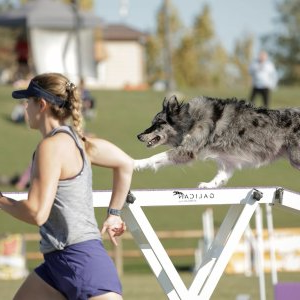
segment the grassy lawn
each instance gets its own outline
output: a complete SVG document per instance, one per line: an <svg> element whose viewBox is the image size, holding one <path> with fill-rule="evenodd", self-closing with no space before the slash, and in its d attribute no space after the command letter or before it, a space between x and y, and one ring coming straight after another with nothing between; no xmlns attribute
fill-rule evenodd
<svg viewBox="0 0 300 300"><path fill-rule="evenodd" d="M131 300L163 300L167 299L157 281L153 275L149 273L147 274L133 274L129 273L122 277L121 279L123 286L124 299ZM224 275L219 282L210 300L235 300L237 295L242 294L250 295L250 299L255 300L260 299L259 288L259 282L258 277L246 277L243 275ZM0 298L7 300L12 299L14 293L18 288L22 282L18 280L16 281L0 281ZM299 282L299 274L291 273L283 273L278 275L281 282L285 282L283 281ZM265 275L266 287L266 299L273 299L273 288L269 274ZM180 273L182 279L188 288L192 279L192 273Z"/></svg>
<svg viewBox="0 0 300 300"><path fill-rule="evenodd" d="M148 149L135 136L149 126L152 118L160 109L164 95L154 91L139 92L109 91L96 91L92 91L97 103L97 118L86 122L86 129L91 132L116 144L124 150L134 158L143 158L161 151L164 148ZM0 87L0 133L1 137L0 148L0 174L13 175L25 169L30 162L32 154L40 138L39 132L28 130L25 125L17 125L10 122L9 117L16 100L11 99L12 86ZM133 174L132 189L183 188L193 188L197 186L198 182L210 180L216 172L216 165L211 162L197 162L191 166L168 167L156 173L148 171ZM279 160L271 165L255 170L246 170L238 171L228 183L228 187L255 186L281 186L285 188L300 192L299 177L299 172L291 167L287 161ZM166 299L161 289L144 261L140 260L135 262L125 262L125 275L122 279L124 290L125 299L133 300L138 299ZM165 208L146 208L145 212L156 230L189 229L202 229L201 217L204 207L189 207L183 208L169 207L167 213ZM259 299L258 292L258 279L254 277L248 278L241 276L226 275L222 278L212 299L235 299L236 294L250 294L253 299ZM272 94L272 107L294 107L299 105L300 88L279 88ZM200 95L210 95L208 96L247 98L249 90L243 89L237 90L229 89L201 89L182 92L186 99ZM37 228L15 220L0 211L0 234L6 232L37 232ZM274 214L274 227L299 227L299 216L276 210ZM94 167L94 190L111 189L111 171ZM0 281L0 299L11 299L13 292L20 285L20 281ZM215 228L220 225L228 208L225 204L214 209ZM299 281L299 274L291 274L284 273L280 276L283 280L294 281ZM100 224L105 214L103 210L97 209L96 213ZM191 273L182 273L186 283L191 281ZM0 186L0 191L13 191L13 187ZM272 295L272 286L268 284L268 295Z"/></svg>

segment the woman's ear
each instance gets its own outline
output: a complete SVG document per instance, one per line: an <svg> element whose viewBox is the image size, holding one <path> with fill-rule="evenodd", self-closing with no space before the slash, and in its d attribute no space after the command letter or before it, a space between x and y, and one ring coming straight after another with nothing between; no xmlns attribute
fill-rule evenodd
<svg viewBox="0 0 300 300"><path fill-rule="evenodd" d="M39 102L40 110L42 113L46 108L48 104L46 100L42 98L41 97Z"/></svg>

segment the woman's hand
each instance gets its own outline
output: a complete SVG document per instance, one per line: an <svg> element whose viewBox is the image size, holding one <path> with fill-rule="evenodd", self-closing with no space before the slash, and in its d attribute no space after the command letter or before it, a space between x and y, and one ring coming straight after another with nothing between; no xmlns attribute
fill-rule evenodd
<svg viewBox="0 0 300 300"><path fill-rule="evenodd" d="M101 231L101 234L103 234L107 231L108 234L113 244L117 246L117 242L116 237L121 235L125 232L126 228L125 222L122 220L120 216L110 215L109 215L103 224Z"/></svg>

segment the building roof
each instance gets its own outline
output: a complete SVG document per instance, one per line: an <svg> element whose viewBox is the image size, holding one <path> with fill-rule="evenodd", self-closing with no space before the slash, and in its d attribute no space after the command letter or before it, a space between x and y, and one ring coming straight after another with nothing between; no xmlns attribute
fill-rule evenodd
<svg viewBox="0 0 300 300"><path fill-rule="evenodd" d="M75 27L76 23L76 18L75 13L71 6L57 0L35 0L33 1L29 1L19 7L12 9L0 14L0 26L15 27L21 26L45 28L57 28L59 29L64 28L71 29ZM101 19L92 13L93 12L79 11L80 25L82 27L94 27L101 26Z"/></svg>
<svg viewBox="0 0 300 300"><path fill-rule="evenodd" d="M102 30L103 36L103 40L107 41L109 40L113 41L116 40L121 41L119 40L137 41L141 41L146 37L146 33L142 32L127 25L123 24L105 24L107 25L103 25Z"/></svg>

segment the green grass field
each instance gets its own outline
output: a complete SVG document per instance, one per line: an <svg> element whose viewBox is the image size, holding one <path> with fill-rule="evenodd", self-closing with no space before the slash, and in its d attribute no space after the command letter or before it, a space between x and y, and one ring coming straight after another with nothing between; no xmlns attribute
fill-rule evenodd
<svg viewBox="0 0 300 300"><path fill-rule="evenodd" d="M152 273L147 273L145 274L126 274L121 279L123 285L124 299L127 300L163 300L167 299ZM226 275L221 278L211 299L212 300L235 300L237 295L242 294L249 295L251 300L256 300L260 299L258 280L258 277L246 277L242 275ZM15 289L16 291L22 282L18 280L16 281L0 281L0 299L7 300L12 299ZM274 299L273 294L273 289L271 283L270 275L266 274L266 299L269 300ZM299 281L299 274L291 273L282 273L279 278L283 281ZM180 274L187 287L191 279L191 273Z"/></svg>
<svg viewBox="0 0 300 300"><path fill-rule="evenodd" d="M97 101L97 118L86 122L86 129L91 132L114 143L120 147L134 158L141 158L150 156L164 149L148 149L142 143L137 140L136 135L148 127L154 114L160 110L164 94L156 92L92 91ZM23 170L30 162L33 151L41 137L39 133L28 129L25 125L17 125L10 122L9 117L12 109L16 102L11 97L12 86L0 87L0 133L1 137L0 174L6 174L13 175ZM148 171L133 174L132 189L180 188L193 188L197 186L198 182L210 180L216 171L216 165L212 162L197 162L191 166L168 167L156 173ZM281 186L285 188L300 192L299 177L299 172L291 167L287 161L279 160L271 165L255 170L244 170L236 172L227 187L258 186ZM125 262L125 275L122 280L124 285L125 299L165 299L161 290L154 277L149 273L149 269L144 260L136 262ZM149 208L145 210L154 228L158 230L187 229L198 229L202 228L201 215L205 208L201 207L170 208ZM241 293L251 294L254 299L258 299L258 279L227 275L222 278L213 299L234 299L234 295ZM272 107L295 107L299 105L300 88L280 88L272 94ZM185 100L198 95L245 98L248 94L249 90L218 89L200 89L198 90L181 91ZM17 221L0 211L0 234L6 232L37 232L37 228ZM284 211L274 210L274 227L299 227L299 216L290 214ZM99 168L94 168L94 190L111 189L111 171ZM10 299L13 292L21 282L0 281L0 299ZM228 207L225 205L214 209L214 219L216 228L220 225ZM299 274L281 274L283 280L299 280ZM105 212L101 210L96 210L100 225ZM1 191L13 191L12 187L0 186ZM183 275L188 283L192 274L188 273ZM272 287L268 284L268 292L271 293Z"/></svg>

